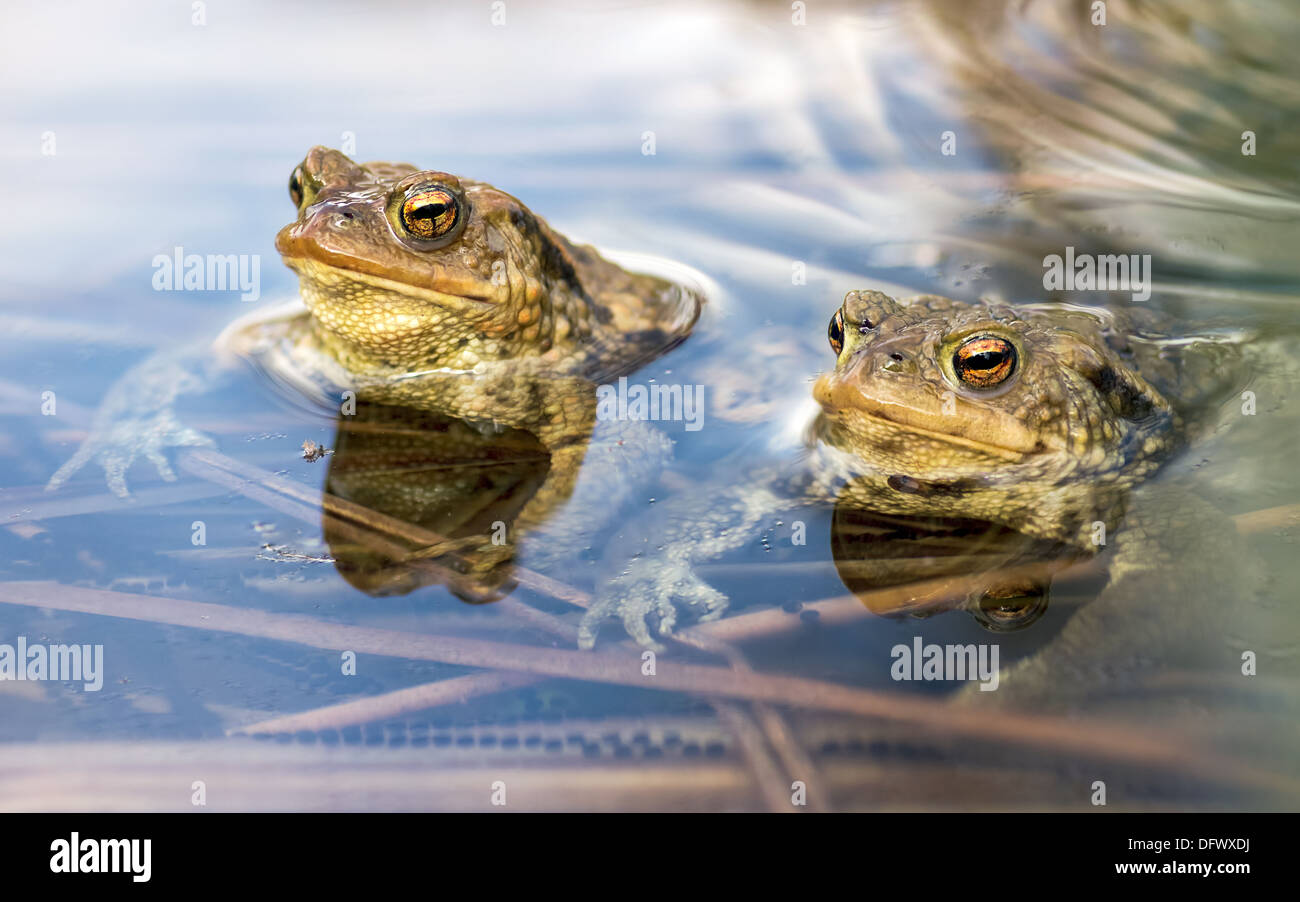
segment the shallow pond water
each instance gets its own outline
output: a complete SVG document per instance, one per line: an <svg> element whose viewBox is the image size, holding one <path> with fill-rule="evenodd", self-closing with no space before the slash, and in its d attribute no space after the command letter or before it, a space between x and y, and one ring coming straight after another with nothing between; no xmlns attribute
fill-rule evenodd
<svg viewBox="0 0 1300 902"><path fill-rule="evenodd" d="M1 99L9 198L0 268L0 643L102 645L102 682L0 680L0 800L12 808L188 808L196 768L213 787L213 806L233 808L486 808L494 775L509 775L512 807L539 808L781 809L800 780L812 808L1090 808L1101 780L1112 808L1294 808L1300 799L1300 609L1296 605L1295 386L1298 222L1296 13L1285 4L1107 4L1103 25L1085 3L809 4L805 17L785 3L533 4L480 5L208 4L200 25L187 4L12 9L1 56L12 89ZM696 334L634 375L644 384L702 383L702 420L655 423L673 442L673 462L578 553L556 563L542 546L524 546L492 586L384 563L373 536L419 545L437 522L465 519L465 495L442 496L434 516L381 509L367 468L390 459L385 435L453 436L457 463L501 453L511 492L544 478L546 458L529 435L481 435L373 409L343 423L251 369L178 407L181 420L215 439L214 449L171 454L179 479L164 483L146 460L126 473L134 500L115 498L93 462L54 493L43 486L76 448L113 383L151 353L210 343L236 317L262 314L298 295L272 241L294 212L284 185L308 148L319 144L484 180L514 194L566 236L662 262L709 294ZM579 608L600 592L602 555L662 508L745 471L795 459L815 376L835 366L826 324L848 289L1133 308L1132 292L1047 289L1043 263L1064 252L1150 255L1150 309L1173 317L1181 336L1210 335L1239 344L1248 368L1234 391L1207 403L1199 437L1135 498L1194 495L1219 541L1172 541L1133 605L1093 606L1107 583L1108 554L1051 578L1050 603L1029 628L997 633L948 601L972 588L933 583L1024 563L1024 546L965 524L899 521L827 503L790 516L774 517L699 573L732 601L724 619L668 645L650 672L616 620L603 625L594 651L577 651ZM1014 706L967 707L953 682L893 679L893 648L923 643L991 646L1042 688ZM242 254L250 281L242 290L158 290L156 257ZM1056 640L1072 648L1068 669L1039 654ZM446 445L401 450L445 467ZM928 617L878 617L922 604ZM308 440L336 453L306 461Z"/></svg>

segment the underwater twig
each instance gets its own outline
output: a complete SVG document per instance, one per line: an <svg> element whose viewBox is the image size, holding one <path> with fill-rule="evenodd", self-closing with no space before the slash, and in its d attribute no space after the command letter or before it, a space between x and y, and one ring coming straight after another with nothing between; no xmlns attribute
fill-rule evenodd
<svg viewBox="0 0 1300 902"><path fill-rule="evenodd" d="M941 577L887 587L857 594L840 595L800 604L800 613L792 613L781 608L767 608L693 626L682 631L682 636L699 636L721 641L734 642L764 638L808 627L799 614L808 611L815 612L820 625L841 625L878 616L928 613L951 608L954 602L964 600L971 592L984 589L993 581L1045 578L1053 574L1065 579L1081 578L1097 573L1095 561L1074 562L1048 561L1010 567L997 571L969 576Z"/></svg>
<svg viewBox="0 0 1300 902"><path fill-rule="evenodd" d="M106 491L85 495L47 493L42 486L29 486L6 489L0 503L0 522L5 525L112 511L126 512L221 496L227 491L214 483L183 483L169 483L132 492L136 505Z"/></svg>
<svg viewBox="0 0 1300 902"><path fill-rule="evenodd" d="M808 810L827 812L833 811L826 788L829 784L802 744L796 739L786 716L777 708L767 703L754 703L754 710L760 726L780 758L789 776L804 783L807 797L806 803Z"/></svg>
<svg viewBox="0 0 1300 902"><path fill-rule="evenodd" d="M786 779L782 785L789 785L791 778L802 781L807 789L807 810L830 811L830 805L823 792L824 782L821 775L801 744L795 739L783 714L769 703L755 701L752 705L757 724L776 753L785 769ZM733 669L743 673L754 673L743 652L730 644L711 638L699 631L693 631L674 637L676 641L723 657ZM778 810L789 810L784 789L781 794L781 806ZM719 700L711 699L716 709ZM738 742L743 739L737 735Z"/></svg>
<svg viewBox="0 0 1300 902"><path fill-rule="evenodd" d="M672 761L555 762L550 760L491 762L441 761L427 749L264 743L251 740L170 742L101 740L97 741L0 744L0 811L194 811L190 792L177 793L175 786L189 787L196 774L221 791L209 793L206 811L495 811L486 788L499 779L508 783L510 811L731 810L754 807L751 779L738 761L695 760L689 768Z"/></svg>
<svg viewBox="0 0 1300 902"><path fill-rule="evenodd" d="M734 737L754 778L756 788L770 811L780 813L798 812L799 808L793 807L785 788L790 782L765 747L763 733L749 713L741 706L732 702L717 698L709 700L720 721Z"/></svg>
<svg viewBox="0 0 1300 902"><path fill-rule="evenodd" d="M306 730L316 732L378 721L447 704L459 703L473 697L521 687L539 682L546 678L534 674L508 671L486 671L416 686L228 729L226 735L292 733Z"/></svg>
<svg viewBox="0 0 1300 902"><path fill-rule="evenodd" d="M726 668L661 660L655 676L643 675L640 655L612 650L582 652L476 639L453 638L326 622L301 615L276 614L228 606L70 586L49 582L11 582L0 584L0 603L94 614L255 636L323 648L438 662L459 666L528 672L547 676L767 702L798 708L811 708L907 723L928 730L1132 762L1197 775L1209 780L1238 783L1294 793L1300 792L1298 778L1191 751L1178 742L1109 722L956 708L944 702L905 694L865 690L802 677L738 672Z"/></svg>
<svg viewBox="0 0 1300 902"><path fill-rule="evenodd" d="M1294 527L1300 524L1300 504L1287 504L1236 515L1232 518L1239 532L1249 535L1280 527Z"/></svg>

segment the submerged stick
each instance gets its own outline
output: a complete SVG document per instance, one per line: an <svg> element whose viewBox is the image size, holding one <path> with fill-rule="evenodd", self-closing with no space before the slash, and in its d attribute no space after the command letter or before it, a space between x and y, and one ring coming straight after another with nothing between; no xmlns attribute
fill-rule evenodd
<svg viewBox="0 0 1300 902"><path fill-rule="evenodd" d="M720 721L734 737L754 780L756 789L769 811L777 813L790 813L799 810L792 806L786 788L790 781L764 745L764 735L749 713L742 706L730 701L714 698L711 703Z"/></svg>
<svg viewBox="0 0 1300 902"><path fill-rule="evenodd" d="M518 688L539 682L546 678L528 673L501 671L486 671L425 684L263 721L227 730L227 735L250 735L307 731L317 732L387 719L443 705L462 702L472 697Z"/></svg>
<svg viewBox="0 0 1300 902"><path fill-rule="evenodd" d="M786 718L775 706L765 702L754 702L752 720L742 711L733 712L733 716L744 718L744 723L737 721L732 726L739 742L747 738L740 735L740 730L755 723L774 751L785 770L778 810L789 810L785 787L797 779L805 784L807 810L830 811L831 807L825 796L825 783L819 770L793 735ZM677 636L677 641L723 657L733 669L742 673L754 673L744 653L730 644L698 634ZM720 701L716 698L711 700L721 717ZM756 771L761 767L761 763L755 766ZM772 804L773 800L770 796L767 801Z"/></svg>
<svg viewBox="0 0 1300 902"><path fill-rule="evenodd" d="M525 672L554 677L768 702L909 723L929 730L1157 766L1218 781L1236 782L1277 791L1300 792L1300 780L1212 756L1192 753L1182 745L1112 723L958 708L930 699L853 688L802 677L737 672L730 669L661 659L656 676L642 675L640 653L570 651L476 639L458 639L331 623L300 615L275 614L220 605L76 587L47 582L0 583L0 602L49 609L71 611L247 635L331 649L432 661L461 666Z"/></svg>

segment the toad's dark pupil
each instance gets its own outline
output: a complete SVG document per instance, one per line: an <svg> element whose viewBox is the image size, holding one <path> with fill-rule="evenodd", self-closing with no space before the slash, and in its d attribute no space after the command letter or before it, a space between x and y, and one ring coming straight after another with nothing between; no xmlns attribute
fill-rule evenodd
<svg viewBox="0 0 1300 902"><path fill-rule="evenodd" d="M963 361L965 368L973 370L984 370L996 368L1004 363L1007 358L1006 353L1001 351L986 351L969 356Z"/></svg>
<svg viewBox="0 0 1300 902"><path fill-rule="evenodd" d="M409 234L418 239L428 240L439 238L451 232L458 220L458 203L445 188L429 187L412 191L403 199L400 214L402 224Z"/></svg>
<svg viewBox="0 0 1300 902"><path fill-rule="evenodd" d="M430 220L435 219L443 215L447 210L447 205L443 203L430 203L415 208L410 212L410 216L415 219L423 219Z"/></svg>
<svg viewBox="0 0 1300 902"><path fill-rule="evenodd" d="M1005 382L1014 372L1016 365L1016 353L1014 347L1006 340L994 337L985 336L970 339L953 355L952 366L957 376L968 386L979 389L993 388Z"/></svg>

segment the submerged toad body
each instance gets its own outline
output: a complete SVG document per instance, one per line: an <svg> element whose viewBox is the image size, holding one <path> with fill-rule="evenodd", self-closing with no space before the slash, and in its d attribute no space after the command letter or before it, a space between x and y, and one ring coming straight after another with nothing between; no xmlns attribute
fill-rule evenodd
<svg viewBox="0 0 1300 902"><path fill-rule="evenodd" d="M631 545L620 548L599 602L584 621L581 642L591 645L601 619L620 616L629 632L645 645L653 642L647 620L657 618L661 634L672 631L680 604L708 619L721 615L728 599L697 576L695 565L752 541L784 512L833 502L885 515L975 519L1081 554L1099 551L1098 537L1110 534L1112 589L1125 574L1158 564L1158 551L1149 542L1152 520L1132 515L1128 495L1167 461L1189 433L1190 415L1239 379L1237 346L1210 338L1169 341L1154 315L1052 305L1012 307L923 296L904 303L876 291L849 292L829 323L829 341L837 363L813 387L818 409L802 453L771 469L736 468L737 477L708 489L705 507L688 499L664 502Z"/></svg>
<svg viewBox="0 0 1300 902"><path fill-rule="evenodd" d="M83 447L51 479L53 489L92 458L101 462L113 492L126 497L125 473L137 455L150 459L166 479L173 477L164 452L168 447L210 444L206 437L180 423L171 410L177 395L207 389L221 368L239 357L251 359L276 380L332 406L350 400L437 413L443 420L464 420L471 431L523 430L535 436L549 456L548 475L517 522L534 525L580 490L576 481L595 428L595 385L634 370L687 337L701 312L702 294L658 276L628 271L587 246L570 242L512 196L487 184L399 163L358 164L337 151L316 146L292 173L288 190L298 215L277 236L276 247L300 279L302 306L236 323L217 342L218 355L159 354L134 369L109 394ZM596 465L587 494L603 496L602 510L618 497L611 480L626 480L628 468L606 454ZM645 447L661 458L669 445L661 435L600 436L616 447Z"/></svg>

